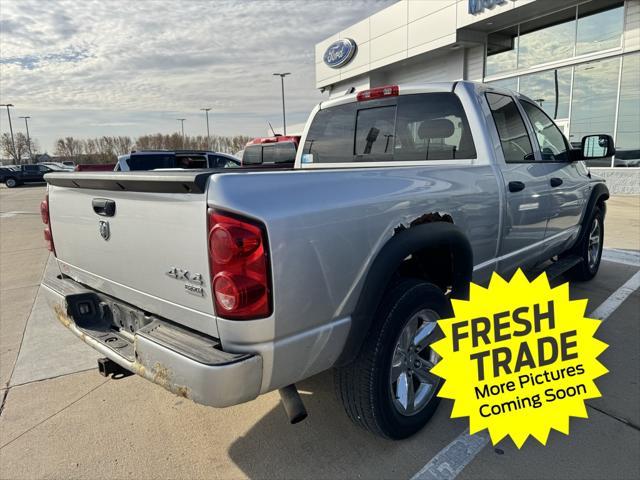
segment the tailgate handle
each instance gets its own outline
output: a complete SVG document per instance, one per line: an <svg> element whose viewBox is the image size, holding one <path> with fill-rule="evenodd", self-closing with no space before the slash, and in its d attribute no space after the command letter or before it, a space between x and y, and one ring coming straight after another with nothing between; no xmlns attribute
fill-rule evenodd
<svg viewBox="0 0 640 480"><path fill-rule="evenodd" d="M96 214L103 216L111 217L115 215L116 208L116 204L114 200L107 199L101 198L93 198L92 203L93 209Z"/></svg>

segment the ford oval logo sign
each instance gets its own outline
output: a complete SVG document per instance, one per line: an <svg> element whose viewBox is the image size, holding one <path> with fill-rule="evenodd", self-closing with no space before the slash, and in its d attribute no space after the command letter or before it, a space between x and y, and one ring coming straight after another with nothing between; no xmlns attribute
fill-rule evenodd
<svg viewBox="0 0 640 480"><path fill-rule="evenodd" d="M335 42L330 45L325 52L323 58L325 64L332 68L339 68L347 64L352 59L356 52L357 46L354 40L346 38L348 39L342 39Z"/></svg>

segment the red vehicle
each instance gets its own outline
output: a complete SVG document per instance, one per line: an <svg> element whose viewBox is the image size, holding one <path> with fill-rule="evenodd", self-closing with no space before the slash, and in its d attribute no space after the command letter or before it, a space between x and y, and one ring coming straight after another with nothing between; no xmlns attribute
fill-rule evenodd
<svg viewBox="0 0 640 480"><path fill-rule="evenodd" d="M302 136L287 136L278 135L271 137L260 137L252 140L246 144L242 157L242 166L258 166L262 165L271 167L271 168L280 166L285 167L292 167L295 160L296 153L301 137Z"/></svg>

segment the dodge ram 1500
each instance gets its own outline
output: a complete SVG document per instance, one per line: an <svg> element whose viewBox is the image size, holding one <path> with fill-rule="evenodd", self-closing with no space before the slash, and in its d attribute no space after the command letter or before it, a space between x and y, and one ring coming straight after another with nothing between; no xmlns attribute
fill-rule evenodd
<svg viewBox="0 0 640 480"><path fill-rule="evenodd" d="M574 150L551 119L532 100L509 91L467 81L409 86L384 86L324 101L310 114L293 168L157 172L48 173L48 197L42 204L45 237L60 269L48 272L43 283L52 311L61 323L111 361L195 402L220 408L244 402L278 388L292 423L306 416L294 383L333 367L338 394L354 423L388 438L404 438L418 431L434 413L442 380L430 372L440 357L429 347L438 335L437 320L451 314L450 299L467 295L470 281L485 282L494 270L506 276L519 267L529 270L553 258L555 271L566 271L573 279L588 280L597 273L602 251L607 188L602 180L591 175L583 160L614 155L613 139L605 134L584 137L581 150Z"/></svg>

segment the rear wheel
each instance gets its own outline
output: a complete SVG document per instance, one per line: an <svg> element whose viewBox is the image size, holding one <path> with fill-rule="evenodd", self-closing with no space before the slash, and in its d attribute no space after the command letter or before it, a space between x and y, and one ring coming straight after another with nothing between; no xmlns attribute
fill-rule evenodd
<svg viewBox="0 0 640 480"><path fill-rule="evenodd" d="M583 281L590 280L597 274L601 260L602 254L604 235L604 214L602 209L598 206L594 211L588 227L587 235L583 238L581 242L573 248L573 252L581 257L582 261L568 272L568 275L571 279Z"/></svg>
<svg viewBox="0 0 640 480"><path fill-rule="evenodd" d="M337 391L348 415L354 423L376 434L393 439L405 438L419 431L433 415L439 402L437 395L443 379L431 373L431 368L441 359L431 348L431 344L441 336L436 320L450 316L450 308L448 300L437 286L414 279L404 279L385 295L377 312L371 329L356 360L351 364L336 370L335 376Z"/></svg>
<svg viewBox="0 0 640 480"><path fill-rule="evenodd" d="M13 188L17 186L18 184L17 180L14 178L10 177L5 180L5 185L9 188Z"/></svg>

